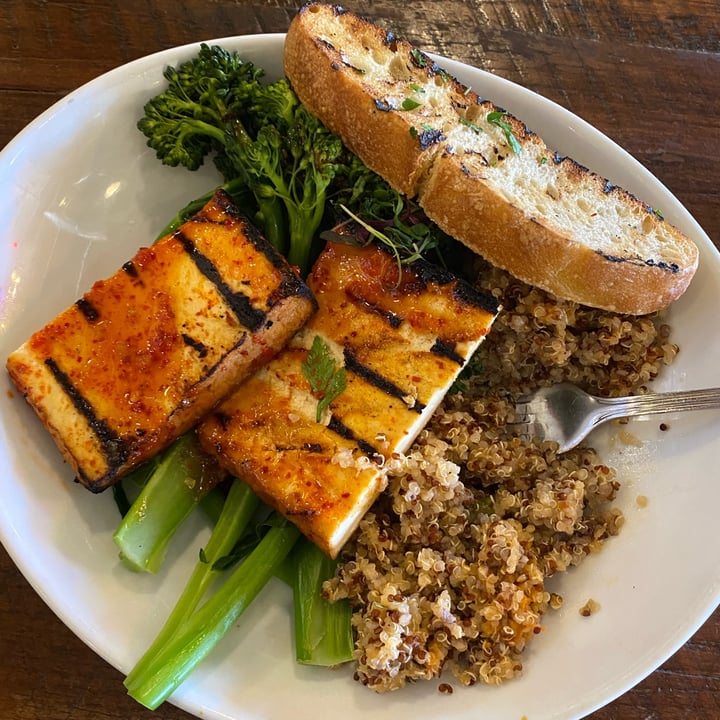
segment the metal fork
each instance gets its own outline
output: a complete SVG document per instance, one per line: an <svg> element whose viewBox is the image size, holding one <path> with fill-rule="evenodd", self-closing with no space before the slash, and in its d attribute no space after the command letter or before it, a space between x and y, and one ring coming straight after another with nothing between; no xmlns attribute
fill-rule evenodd
<svg viewBox="0 0 720 720"><path fill-rule="evenodd" d="M539 390L529 397L519 400L516 406L516 422L521 436L556 441L559 445L558 452L564 452L576 446L595 428L608 420L633 416L691 410L710 409L720 407L720 388L713 388L652 394L615 398L603 398L590 395L569 383L562 383Z"/></svg>

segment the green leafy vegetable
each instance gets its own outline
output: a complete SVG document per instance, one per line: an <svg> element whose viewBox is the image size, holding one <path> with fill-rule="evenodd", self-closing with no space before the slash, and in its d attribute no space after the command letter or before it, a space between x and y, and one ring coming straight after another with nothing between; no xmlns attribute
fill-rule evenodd
<svg viewBox="0 0 720 720"><path fill-rule="evenodd" d="M487 118L488 122L497 126L502 129L509 145L515 154L519 154L521 151L521 146L514 134L511 126L507 121L503 120L504 113L497 111L488 113Z"/></svg>
<svg viewBox="0 0 720 720"><path fill-rule="evenodd" d="M420 221L405 225L399 214L404 206L404 201L399 199L395 209L394 222L386 223L382 228L374 226L371 222L365 221L343 206L344 211L362 228L373 238L377 240L388 248L394 256L399 266L416 261L426 256L432 250L438 249L441 238L432 226Z"/></svg>
<svg viewBox="0 0 720 720"><path fill-rule="evenodd" d="M205 547L200 550L199 557L194 569L174 607L154 641L128 675L125 681L126 687L130 688L142 683L164 647L180 630L196 609L205 595L213 580L218 576L220 571L214 567L214 563L229 552L243 535L260 502L247 485L236 479L231 486L217 522Z"/></svg>
<svg viewBox="0 0 720 720"><path fill-rule="evenodd" d="M214 188L199 197L192 200L176 214L157 236L157 240L176 231L181 225L198 212L209 202L217 190ZM237 206L241 208L246 208L249 214L253 214L255 209L251 209L249 196L251 195L244 181L238 177L219 186L230 195Z"/></svg>
<svg viewBox="0 0 720 720"><path fill-rule="evenodd" d="M257 210L253 218L269 240L304 274L312 262L313 240L324 215L328 189L347 155L341 141L303 107L285 79L270 83L261 82L263 71L249 62L242 61L236 53L202 44L198 56L174 68L169 66L163 73L169 84L164 91L148 101L138 127L164 164L196 170L210 154L227 182L241 186L253 196Z"/></svg>
<svg viewBox="0 0 720 720"><path fill-rule="evenodd" d="M257 546L271 528L285 525L285 519L266 505L261 505L257 514L253 521L252 528L242 535L231 549L225 554L216 558L213 562L213 569L221 571L227 570L247 557Z"/></svg>
<svg viewBox="0 0 720 720"><path fill-rule="evenodd" d="M163 562L168 544L178 528L197 506L211 485L203 479L210 468L209 460L199 448L193 433L188 433L175 442L152 468L152 474L125 515L114 535L114 540L125 563L134 570L156 572Z"/></svg>
<svg viewBox="0 0 720 720"><path fill-rule="evenodd" d="M417 66L421 68L425 68L428 64L428 59L420 50L416 49L411 49L411 55L413 60Z"/></svg>
<svg viewBox="0 0 720 720"><path fill-rule="evenodd" d="M294 547L291 557L295 568L293 590L296 658L299 663L313 665L334 666L351 660L354 646L351 623L352 610L347 600L341 600L331 603L322 596L322 583L333 576L337 562L331 559L309 540L301 537Z"/></svg>
<svg viewBox="0 0 720 720"><path fill-rule="evenodd" d="M406 111L410 111L415 109L419 107L422 103L418 101L411 98L405 98L401 105L401 109Z"/></svg>
<svg viewBox="0 0 720 720"><path fill-rule="evenodd" d="M155 709L163 703L220 641L273 575L292 548L300 534L295 526L286 522L281 525L271 528L251 554L234 570L217 591L204 604L185 620L135 676L126 679L125 684L130 696L150 709Z"/></svg>
<svg viewBox="0 0 720 720"><path fill-rule="evenodd" d="M223 187L280 251L305 274L313 261L320 232L353 214L361 240L382 237L403 262L440 249L446 237L426 218L416 202L406 199L370 170L301 105L286 80L264 83L262 70L223 49L202 45L196 58L164 72L168 87L148 102L138 126L162 163L194 170L211 157L222 176ZM164 701L215 646L273 574L292 585L298 620L296 634L299 661L334 665L349 658L353 647L348 603L326 603L318 591L334 564L305 539L290 556L300 531L264 505L238 480L234 481L227 496L217 491L194 497L187 482L169 482L183 475L171 470L186 441L181 439L161 457L146 485L144 499L129 509L115 539L128 545L136 566L157 567L170 536L191 509L201 503L216 525L206 546L198 551L195 569L161 633L125 680L130 695L152 709ZM329 345L316 335L302 369L318 402L315 418L319 423L330 404L346 387L345 369L337 364ZM209 200L215 189L182 209L161 234L172 232ZM412 60L421 67L429 66L429 58L416 51ZM436 130L423 123L421 141ZM406 109L415 109L420 103L408 97Z"/></svg>
<svg viewBox="0 0 720 720"><path fill-rule="evenodd" d="M123 517L131 510L131 504L126 491L122 482L119 482L112 486L112 495L121 517Z"/></svg>
<svg viewBox="0 0 720 720"><path fill-rule="evenodd" d="M444 248L453 241L436 225L429 220L417 202L404 196L353 156L341 178L347 184L331 196L331 204L335 210L336 227L348 223L348 217L354 223L353 232L361 242L368 242L373 238L385 244L393 253L399 263L410 262L420 258L431 258L442 265ZM321 236L325 238L333 235L333 231L327 231Z"/></svg>
<svg viewBox="0 0 720 720"><path fill-rule="evenodd" d="M337 367L331 351L328 345L319 335L315 335L312 345L305 360L302 364L303 373L311 386L311 390L318 400L316 412L316 421L321 422L323 414L333 400L339 396L346 388L346 373L343 367Z"/></svg>

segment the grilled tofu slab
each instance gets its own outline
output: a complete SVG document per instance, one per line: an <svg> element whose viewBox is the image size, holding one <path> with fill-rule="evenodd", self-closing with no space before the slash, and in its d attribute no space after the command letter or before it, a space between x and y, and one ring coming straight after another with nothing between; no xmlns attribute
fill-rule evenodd
<svg viewBox="0 0 720 720"><path fill-rule="evenodd" d="M197 426L202 445L232 473L246 481L260 497L293 522L332 558L336 556L385 485L384 462L394 454L406 451L485 336L499 310L495 299L479 292L446 271L421 261L399 268L394 257L376 245L358 247L330 241L316 263L308 281L320 309L282 351ZM345 371L345 389L332 400L317 422L318 396L314 393L302 367L318 335L337 368Z"/></svg>
<svg viewBox="0 0 720 720"><path fill-rule="evenodd" d="M93 491L102 491L190 428L219 401L272 356L296 333L317 307L312 294L286 262L236 209L228 195L219 190L203 209L173 233L144 248L111 277L96 283L91 290L12 353L6 363L11 378L45 425L81 483Z"/></svg>

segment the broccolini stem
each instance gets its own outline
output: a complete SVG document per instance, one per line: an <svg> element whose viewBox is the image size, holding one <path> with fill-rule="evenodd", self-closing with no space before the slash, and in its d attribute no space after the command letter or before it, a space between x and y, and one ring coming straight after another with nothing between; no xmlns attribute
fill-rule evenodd
<svg viewBox="0 0 720 720"><path fill-rule="evenodd" d="M213 596L190 617L157 654L154 660L133 683L126 683L129 695L148 708L155 709L166 700L224 636L272 576L276 568L285 558L298 538L299 532L295 526L287 522L280 526L272 527L252 552L237 568Z"/></svg>
<svg viewBox="0 0 720 720"><path fill-rule="evenodd" d="M347 600L341 600L331 603L322 596L322 584L334 574L337 562L332 560L308 539L302 537L295 545L292 555L295 573L293 588L296 660L301 664L333 666L352 660L354 643L351 624L352 610Z"/></svg>
<svg viewBox="0 0 720 720"><path fill-rule="evenodd" d="M287 227L284 208L282 201L276 196L268 197L264 197L258 192L254 192L259 210L256 220L257 224L259 225L266 240L282 254L286 254L288 248Z"/></svg>
<svg viewBox="0 0 720 720"><path fill-rule="evenodd" d="M133 686L144 675L164 646L178 631L195 610L203 598L210 583L221 571L215 569L214 563L229 553L246 529L249 522L261 502L244 482L235 479L231 487L211 536L182 593L163 627L152 644L128 675L125 682L128 687Z"/></svg>
<svg viewBox="0 0 720 720"><path fill-rule="evenodd" d="M323 193L312 206L303 207L299 202L292 206L288 203L289 227L289 247L287 253L287 258L290 265L298 267L302 278L306 277L314 260L313 245L320 225L323 219L325 207L325 194Z"/></svg>
<svg viewBox="0 0 720 720"><path fill-rule="evenodd" d="M175 532L197 505L206 490L201 482L202 474L202 459L193 434L189 433L180 438L165 452L148 481L122 520L113 537L120 551L121 557L131 569L140 571L157 572L164 559L167 547Z"/></svg>

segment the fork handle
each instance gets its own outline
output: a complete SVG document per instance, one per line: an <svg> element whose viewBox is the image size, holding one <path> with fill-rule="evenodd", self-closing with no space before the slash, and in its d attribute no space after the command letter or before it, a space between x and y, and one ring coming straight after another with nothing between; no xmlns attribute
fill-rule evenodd
<svg viewBox="0 0 720 720"><path fill-rule="evenodd" d="M720 407L720 388L708 388L696 390L679 391L618 398L596 398L598 406L597 411L597 423L612 419L626 417L633 415L654 414L680 411L710 409Z"/></svg>

